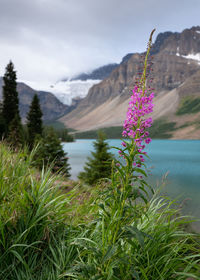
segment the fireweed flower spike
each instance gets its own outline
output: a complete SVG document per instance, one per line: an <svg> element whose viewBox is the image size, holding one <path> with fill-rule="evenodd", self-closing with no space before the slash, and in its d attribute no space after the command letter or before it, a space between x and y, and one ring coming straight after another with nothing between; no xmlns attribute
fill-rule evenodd
<svg viewBox="0 0 200 280"><path fill-rule="evenodd" d="M134 184L134 188L140 189L140 194L144 193L147 194L145 188L148 187L153 191L144 179L147 175L145 168L145 163L144 157L148 154L144 151L145 145L150 143L151 141L148 130L151 126L153 122L152 118L147 116L153 112L153 106L152 102L154 97L154 93L150 91L150 88L147 89L147 76L151 81L151 78L149 78L148 65L150 65L148 58L152 44L152 37L155 29L151 32L147 48L146 55L144 59L143 65L143 69L140 73L140 78L136 78L136 84L133 89L132 92L125 121L124 122L122 136L128 139L121 143L122 148L118 148L119 156L125 160L126 164L124 165L122 161L118 161L118 164L114 166L117 170L116 174L113 173L113 186L116 185L114 181L118 180L121 189L123 194L124 200L125 201L133 191L132 187ZM145 195L142 200L146 201ZM118 179L115 177L118 176ZM131 198L134 200L134 197Z"/></svg>
<svg viewBox="0 0 200 280"><path fill-rule="evenodd" d="M137 151L139 154L142 153L147 154L141 151L145 148L145 144L149 144L151 142L151 138L149 136L149 132L146 130L152 125L153 121L151 117L147 118L146 116L151 113L152 113L154 105L152 103L154 96L153 92L149 93L146 89L147 70L148 64L148 58L152 43L152 36L155 30L155 28L151 33L144 62L143 68L143 72L139 81L132 91L132 95L129 104L126 118L124 122L122 136L131 139L132 153ZM139 156L137 160L144 161L143 157ZM123 141L121 146L125 146Z"/></svg>

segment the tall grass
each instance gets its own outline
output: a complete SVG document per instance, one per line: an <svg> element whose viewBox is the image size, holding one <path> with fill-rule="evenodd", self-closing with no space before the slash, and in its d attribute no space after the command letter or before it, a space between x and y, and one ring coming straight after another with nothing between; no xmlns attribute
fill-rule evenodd
<svg viewBox="0 0 200 280"><path fill-rule="evenodd" d="M67 218L66 217L67 205L69 202L69 197L63 194L59 189L59 185L55 185L56 176L52 176L49 170L40 173L32 168L31 164L33 153L29 155L24 151L20 151L16 154L12 153L3 143L0 147L0 193L1 197L0 218L0 279L57 279L53 275L57 275L60 270L62 270L61 266L52 265L52 259L66 247L66 252L69 250L66 237L71 228L66 225ZM48 276L50 271L52 271L52 276Z"/></svg>
<svg viewBox="0 0 200 280"><path fill-rule="evenodd" d="M40 173L31 166L33 154L29 155L24 151L20 151L16 154L3 144L0 145L0 184L1 188L0 221L0 279L11 280L34 279L38 280L77 279L167 279L186 279L191 276L195 279L199 279L200 275L199 264L200 259L197 235L185 232L183 224L187 224L187 220L179 215L177 209L172 207L174 203L166 199L154 196L148 203L138 203L127 205L122 214L119 206L120 190L112 188L109 182L104 184L101 182L89 193L87 186L75 187L73 192L65 193L59 185L57 176L52 176L48 170Z"/></svg>

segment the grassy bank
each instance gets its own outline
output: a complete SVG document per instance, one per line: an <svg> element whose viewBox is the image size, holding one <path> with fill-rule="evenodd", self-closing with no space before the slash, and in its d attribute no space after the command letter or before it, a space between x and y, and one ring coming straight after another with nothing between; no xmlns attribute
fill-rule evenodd
<svg viewBox="0 0 200 280"><path fill-rule="evenodd" d="M54 176L48 170L40 172L32 167L33 153L29 155L25 150L14 153L5 145L1 142L0 147L0 271L0 279L11 280L41 280L78 279L82 280L95 279L130 279L151 280L186 279L190 277L200 280L200 269L199 240L197 235L186 232L187 218L181 217L174 202L154 195L152 199L145 203L139 202L131 206L127 212L121 213L124 218L120 218L115 198L119 194L119 189L111 190L108 182L102 182L92 187L65 181L62 177ZM113 236L111 229L117 224L119 235Z"/></svg>

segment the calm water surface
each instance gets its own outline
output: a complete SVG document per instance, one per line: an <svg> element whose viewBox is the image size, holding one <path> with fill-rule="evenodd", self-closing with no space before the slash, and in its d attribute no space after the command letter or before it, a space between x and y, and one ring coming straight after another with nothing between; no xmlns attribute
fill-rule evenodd
<svg viewBox="0 0 200 280"><path fill-rule="evenodd" d="M200 219L200 140L153 140L151 144L149 144L146 150L150 158L146 161L151 174L149 177L149 182L156 188L160 187L163 177L168 176L165 180L165 186L161 193L165 193L173 198L177 198L181 201L185 200L184 205L183 212L194 216ZM68 154L69 158L69 162L72 168L71 173L72 174L71 178L76 179L79 172L83 170L84 164L93 149L92 141L95 141L90 139L88 140L78 140L73 143L63 143L64 149ZM116 146L120 148L121 140L108 140L110 146ZM200 231L200 222L195 225ZM117 155L117 150L112 150L113 153Z"/></svg>

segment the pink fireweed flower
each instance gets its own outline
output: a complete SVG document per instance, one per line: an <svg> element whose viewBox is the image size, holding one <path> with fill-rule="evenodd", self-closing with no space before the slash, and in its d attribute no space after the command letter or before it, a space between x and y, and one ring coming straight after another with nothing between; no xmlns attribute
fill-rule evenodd
<svg viewBox="0 0 200 280"><path fill-rule="evenodd" d="M151 117L147 118L145 116L153 112L153 106L152 101L154 97L154 93L149 94L148 95L146 90L141 89L136 86L135 86L133 90L133 93L130 100L126 119L124 123L123 129L124 128L122 135L125 137L129 137L133 139L140 152L144 149L145 145L143 145L143 141L147 144L151 142L151 139L147 136L149 136L149 132L145 130L151 126L153 121Z"/></svg>

